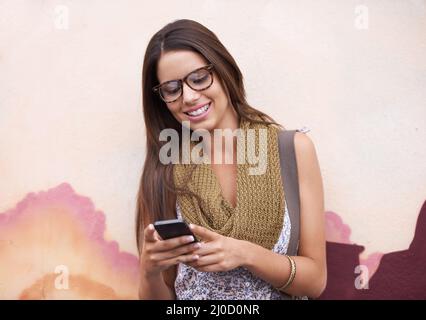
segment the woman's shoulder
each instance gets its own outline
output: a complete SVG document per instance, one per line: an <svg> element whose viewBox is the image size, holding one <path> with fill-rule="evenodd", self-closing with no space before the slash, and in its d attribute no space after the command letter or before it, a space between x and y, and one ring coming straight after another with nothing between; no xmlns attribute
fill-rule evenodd
<svg viewBox="0 0 426 320"><path fill-rule="evenodd" d="M306 131L302 131L298 130L295 133L294 140L295 150L298 150L302 152L306 152L310 151L315 148L314 144L312 140L306 133Z"/></svg>
<svg viewBox="0 0 426 320"><path fill-rule="evenodd" d="M314 142L309 135L305 134L309 129L307 130L296 130L294 138L294 146L297 163L298 169L299 174L303 172L307 174L312 173L310 169L317 167L319 167L316 149Z"/></svg>
<svg viewBox="0 0 426 320"><path fill-rule="evenodd" d="M321 172L319 162L315 145L313 141L309 136L302 132L296 132L294 139L294 146L297 165L298 176L299 180L299 185L307 185L320 187L321 183Z"/></svg>
<svg viewBox="0 0 426 320"><path fill-rule="evenodd" d="M294 136L294 144L296 156L297 154L300 156L304 154L312 154L313 151L315 151L315 146L313 141L312 140L306 133L310 131L310 129L306 127L304 127L300 129L293 130L287 129L283 127L282 129L279 129L279 131L295 131Z"/></svg>

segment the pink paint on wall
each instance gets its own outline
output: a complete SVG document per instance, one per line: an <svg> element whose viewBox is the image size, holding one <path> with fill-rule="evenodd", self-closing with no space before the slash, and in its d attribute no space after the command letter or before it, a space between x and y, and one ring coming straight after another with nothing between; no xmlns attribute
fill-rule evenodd
<svg viewBox="0 0 426 320"><path fill-rule="evenodd" d="M337 214L331 211L326 211L326 239L328 242L346 244L352 244L354 243L350 240L351 230L349 226L343 222L342 218ZM360 261L359 264L367 266L369 273L370 278L376 271L380 262L383 253L379 252L371 253L367 258L364 259L360 257Z"/></svg>
<svg viewBox="0 0 426 320"><path fill-rule="evenodd" d="M11 298L58 298L83 299L137 298L139 270L138 258L134 255L120 251L117 241L106 241L104 235L106 227L104 212L96 210L92 201L87 197L77 194L68 183L64 183L47 191L29 194L12 209L0 214L0 258L2 265L0 272L0 297ZM67 288L62 284L67 282Z"/></svg>

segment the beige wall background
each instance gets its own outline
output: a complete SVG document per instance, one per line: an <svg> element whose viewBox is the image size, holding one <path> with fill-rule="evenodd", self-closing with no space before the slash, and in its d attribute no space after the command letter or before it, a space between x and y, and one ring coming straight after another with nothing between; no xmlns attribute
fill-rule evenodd
<svg viewBox="0 0 426 320"><path fill-rule="evenodd" d="M182 17L197 20L214 31L235 58L243 73L249 102L292 130L307 125L317 150L324 181L326 210L338 214L350 228L350 241L365 246L364 257L376 252L405 250L412 239L419 211L426 195L426 128L426 1L348 1L327 0L313 1L243 0L153 1L107 1L1 0L0 5L0 216L8 214L30 193L39 193L66 183L78 194L90 199L94 207L105 215L104 240L118 242L118 251L136 255L134 228L135 199L145 152L140 83L144 51L151 36L168 22ZM3 298L15 297L10 291L3 275Z"/></svg>

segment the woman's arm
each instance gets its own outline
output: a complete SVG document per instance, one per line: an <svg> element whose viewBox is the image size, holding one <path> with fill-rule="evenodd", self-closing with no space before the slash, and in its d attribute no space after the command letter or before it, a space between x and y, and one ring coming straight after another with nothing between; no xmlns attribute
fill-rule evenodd
<svg viewBox="0 0 426 320"><path fill-rule="evenodd" d="M139 299L146 300L175 300L175 294L173 290L167 285L163 275L159 274L152 276L150 276L143 272L141 272L141 276L139 288Z"/></svg>
<svg viewBox="0 0 426 320"><path fill-rule="evenodd" d="M142 249L140 256L140 272L139 295L139 299L148 299L163 300L175 299L174 280L176 277L176 267L178 263L195 261L199 257L191 253L198 248L198 244L191 243L194 240L186 236L179 237L166 240L161 240L151 224L144 229L144 239Z"/></svg>
<svg viewBox="0 0 426 320"><path fill-rule="evenodd" d="M326 285L326 267L324 201L322 179L314 145L310 138L302 133L295 133L295 149L297 162L300 194L300 213L301 217L300 232L299 256L293 257L296 263L297 271L295 279L285 292L292 295L305 295L316 298L322 293ZM277 287L284 285L290 274L290 264L287 258L257 245L245 241L245 249L247 253L243 266L259 277Z"/></svg>
<svg viewBox="0 0 426 320"><path fill-rule="evenodd" d="M302 133L295 133L295 148L298 170L300 197L300 239L298 256L294 258L297 270L293 283L284 291L289 294L301 296L306 295L313 298L318 297L323 291L326 285L326 263L325 240L324 201L322 181L320 170L314 146L309 137ZM202 227L193 225L193 231L207 241L202 248L194 252L201 255L199 261L189 264L201 271L227 271L239 266L244 266L255 275L276 287L280 287L285 284L290 274L290 265L288 260L285 256L273 252L258 245L249 242L222 236Z"/></svg>

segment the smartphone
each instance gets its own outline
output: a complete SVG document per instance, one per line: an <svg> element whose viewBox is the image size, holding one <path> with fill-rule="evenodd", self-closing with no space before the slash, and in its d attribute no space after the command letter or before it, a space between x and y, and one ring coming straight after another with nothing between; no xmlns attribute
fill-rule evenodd
<svg viewBox="0 0 426 320"><path fill-rule="evenodd" d="M188 224L184 220L180 219L172 219L170 220L163 220L154 222L154 226L157 232L163 240L166 240L172 238L188 235L194 236L194 242L199 242L195 236L192 232Z"/></svg>

